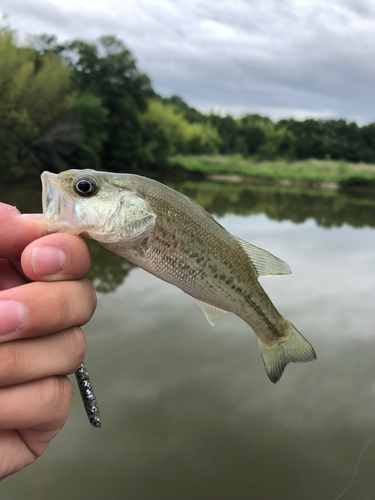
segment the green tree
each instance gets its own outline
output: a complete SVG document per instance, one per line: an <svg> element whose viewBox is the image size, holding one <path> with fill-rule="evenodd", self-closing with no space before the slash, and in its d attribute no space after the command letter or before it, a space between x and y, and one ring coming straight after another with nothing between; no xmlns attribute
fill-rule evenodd
<svg viewBox="0 0 375 500"><path fill-rule="evenodd" d="M108 110L106 130L106 139L103 145L103 159L111 169L120 171L136 169L142 148L142 131L138 116L140 112L146 111L148 97L153 94L149 78L138 71L134 57L121 40L111 36L105 36L100 38L97 45L78 40L74 41L66 46L63 55L69 62L69 66L72 72L72 77L77 89L84 94L91 94L101 99L103 107Z"/></svg>
<svg viewBox="0 0 375 500"><path fill-rule="evenodd" d="M102 106L102 100L92 95L88 94L73 98L67 111L50 124L48 128L40 135L33 145L36 149L38 158L44 163L59 171L69 168L99 168L101 164L101 157L103 149L103 144L107 138L105 128L107 122L108 110Z"/></svg>
<svg viewBox="0 0 375 500"><path fill-rule="evenodd" d="M375 121L361 128L361 134L364 144L362 155L362 161L370 163L375 163Z"/></svg>
<svg viewBox="0 0 375 500"><path fill-rule="evenodd" d="M103 106L101 99L90 94L86 94L81 96L74 100L70 108L81 122L84 127L84 137L82 141L77 142L74 157L74 164L79 167L85 168L90 164L90 168L100 168L101 160L103 153L104 145L108 139L106 127L108 120L109 110Z"/></svg>
<svg viewBox="0 0 375 500"><path fill-rule="evenodd" d="M195 108L189 106L179 95L173 95L169 98L163 98L161 99L164 104L172 104L175 108L183 113L185 119L190 123L204 123L208 122L208 116L202 113Z"/></svg>
<svg viewBox="0 0 375 500"><path fill-rule="evenodd" d="M291 135L289 142L289 146L294 152L295 157L299 159L317 158L318 159L341 159L353 162L366 161L373 157L373 146L371 146L371 131L365 127L360 128L355 122L349 123L342 119L335 120L311 119L307 119L302 121L291 120L282 120L278 122L277 128L283 127L287 129Z"/></svg>
<svg viewBox="0 0 375 500"><path fill-rule="evenodd" d="M34 149L34 143L46 127L62 113L68 109L72 86L69 70L61 64L59 58L53 53L42 56L32 48L18 48L15 43L13 31L4 26L0 31L0 92L1 96L0 105L0 148L2 152L0 164L4 176L6 169L14 173L21 174L26 166L30 167L38 163ZM20 168L23 163L24 168Z"/></svg>
<svg viewBox="0 0 375 500"><path fill-rule="evenodd" d="M265 159L272 160L282 156L287 156L287 145L290 135L286 127L281 126L277 127L269 117L262 116L258 114L247 114L238 120L239 125L238 136L244 139L247 148L248 154L262 160Z"/></svg>
<svg viewBox="0 0 375 500"><path fill-rule="evenodd" d="M152 99L149 103L149 107L147 111L140 115L140 120L143 127L150 129L151 123L154 131L158 130L159 144L159 152L161 147L163 151L166 155L186 154L209 154L217 152L217 147L220 141L217 131L208 123L190 123L186 120L183 112L173 104L164 104L160 99ZM145 146L146 150L150 151L152 147L155 151L155 135Z"/></svg>
<svg viewBox="0 0 375 500"><path fill-rule="evenodd" d="M221 154L230 154L240 152L235 150L238 146L238 142L235 146L238 135L238 129L239 127L237 121L233 117L229 115L222 117L219 115L211 113L209 116L209 122L218 132L220 139L219 150Z"/></svg>

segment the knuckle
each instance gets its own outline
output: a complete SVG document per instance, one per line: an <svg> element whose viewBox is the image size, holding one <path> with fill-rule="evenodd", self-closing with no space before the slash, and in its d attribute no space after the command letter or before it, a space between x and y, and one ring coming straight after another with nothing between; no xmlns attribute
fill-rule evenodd
<svg viewBox="0 0 375 500"><path fill-rule="evenodd" d="M53 376L55 377L50 377L43 380L43 388L41 405L43 406L47 414L53 415L54 414L58 416L62 413L65 413L67 407L70 408L73 396L73 389L70 380L65 376Z"/></svg>
<svg viewBox="0 0 375 500"><path fill-rule="evenodd" d="M83 361L84 359L86 348L86 342L83 330L77 326L72 329L72 347L74 355L73 371L76 371Z"/></svg>
<svg viewBox="0 0 375 500"><path fill-rule="evenodd" d="M9 376L13 376L21 371L24 363L23 349L19 349L19 345L14 342L9 342L11 343L4 344L0 346L0 377L2 381L6 381Z"/></svg>
<svg viewBox="0 0 375 500"><path fill-rule="evenodd" d="M63 318L70 318L78 324L81 325L87 322L92 316L95 310L97 302L96 294L93 286L91 282L85 278L77 281L61 283L62 285L57 288L57 302L56 304L59 309L59 315Z"/></svg>
<svg viewBox="0 0 375 500"><path fill-rule="evenodd" d="M95 310L97 303L97 298L96 294L95 289L91 281L90 281L86 278L84 278L84 282L87 288L88 297L92 306L93 310Z"/></svg>
<svg viewBox="0 0 375 500"><path fill-rule="evenodd" d="M81 326L89 321L95 310L97 302L95 291L91 282L85 278L77 281L65 281L49 283L43 283L43 288L44 294L40 293L36 304L34 303L32 307L32 312L30 325L29 329L33 331L42 330L47 333L61 331L61 330L77 326ZM45 313L48 308L48 314Z"/></svg>
<svg viewBox="0 0 375 500"><path fill-rule="evenodd" d="M73 311L73 306L75 302L71 297L66 286L66 283L62 282L54 287L55 292L54 303L54 310L57 311L60 318L66 318L71 316Z"/></svg>
<svg viewBox="0 0 375 500"><path fill-rule="evenodd" d="M86 308L87 314L87 321L91 318L95 311L97 304L97 298L95 290L93 285L88 279L84 278L82 281L82 284L84 288Z"/></svg>

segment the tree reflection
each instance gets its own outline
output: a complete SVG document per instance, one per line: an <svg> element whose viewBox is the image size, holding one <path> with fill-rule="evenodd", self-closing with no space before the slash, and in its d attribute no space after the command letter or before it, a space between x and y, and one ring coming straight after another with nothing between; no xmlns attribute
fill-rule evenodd
<svg viewBox="0 0 375 500"><path fill-rule="evenodd" d="M375 228L375 198L373 193L329 191L301 188L290 188L239 183L238 184L198 182L189 182L178 184L170 184L170 186L193 199L213 215L221 217L228 213L242 215L266 214L269 218L280 221L289 220L297 224L313 218L318 225L325 227L341 226L347 224L356 227L370 226Z"/></svg>
<svg viewBox="0 0 375 500"><path fill-rule="evenodd" d="M128 261L116 254L107 250L97 242L92 240L88 240L89 245L92 257L92 266L87 276L87 278L91 280L97 292L106 293L115 291L118 286L122 284L125 279L128 275L132 268L136 267Z"/></svg>

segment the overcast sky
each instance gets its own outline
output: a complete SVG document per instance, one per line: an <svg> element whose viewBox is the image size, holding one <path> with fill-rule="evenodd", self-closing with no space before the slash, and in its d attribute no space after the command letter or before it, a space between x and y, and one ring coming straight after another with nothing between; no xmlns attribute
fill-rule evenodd
<svg viewBox="0 0 375 500"><path fill-rule="evenodd" d="M20 41L27 34L56 34L60 42L74 38L94 39L105 34L114 34L123 40L135 55L140 69L151 77L155 90L163 96L178 94L191 105L205 111L213 110L238 115L248 112L257 112L268 115L275 119L292 116L299 119L307 117L342 117L362 124L375 121L375 0L68 0L0 0L0 12L7 15L10 26L18 31Z"/></svg>

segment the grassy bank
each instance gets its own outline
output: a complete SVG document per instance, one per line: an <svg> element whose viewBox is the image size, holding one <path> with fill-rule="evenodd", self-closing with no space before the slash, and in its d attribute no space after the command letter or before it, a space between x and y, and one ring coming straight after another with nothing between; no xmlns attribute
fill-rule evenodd
<svg viewBox="0 0 375 500"><path fill-rule="evenodd" d="M255 178L267 180L288 180L297 182L320 183L335 183L342 187L362 187L375 188L375 165L347 163L343 161L319 160L312 160L290 162L283 160L257 162L250 159L246 159L239 155L231 156L175 156L170 159L170 163L181 167L190 172L198 172L205 175L238 175L244 177Z"/></svg>

